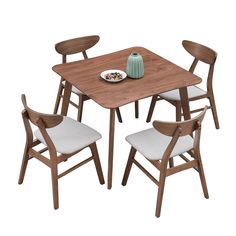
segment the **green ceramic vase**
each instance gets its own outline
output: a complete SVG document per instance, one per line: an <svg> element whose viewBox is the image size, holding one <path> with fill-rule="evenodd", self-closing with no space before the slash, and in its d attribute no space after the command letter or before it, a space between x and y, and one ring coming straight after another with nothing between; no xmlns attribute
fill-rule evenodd
<svg viewBox="0 0 236 236"><path fill-rule="evenodd" d="M128 76L129 77L135 79L136 79L140 78L144 76L144 65L142 56L138 53L137 52L133 52L128 58L127 63L126 72Z"/></svg>

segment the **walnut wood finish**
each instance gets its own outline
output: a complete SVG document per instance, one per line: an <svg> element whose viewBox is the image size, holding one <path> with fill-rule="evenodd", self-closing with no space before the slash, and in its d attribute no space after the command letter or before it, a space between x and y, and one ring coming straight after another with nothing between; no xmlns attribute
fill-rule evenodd
<svg viewBox="0 0 236 236"><path fill-rule="evenodd" d="M55 45L55 49L58 53L62 55L62 63L66 63L67 61L67 56L70 55L80 53L84 54L83 55L84 59L88 59L87 53L86 50L87 50L95 45L99 40L99 36L95 35L91 36L88 36L77 38L67 40L60 42ZM79 100L79 104L78 105L73 102L69 99L69 103L74 106L78 109L77 120L81 122L82 118L83 105L84 101L88 100L90 98L83 94L75 94L78 95ZM57 114L61 99L64 98L65 94L63 96L64 88L64 83L63 85L64 78L62 77L60 81L59 87L58 89L57 96L54 109L54 114ZM70 95L69 93L69 97L70 99ZM67 94L67 98L68 100L68 96Z"/></svg>
<svg viewBox="0 0 236 236"><path fill-rule="evenodd" d="M56 51L60 54L65 55L65 56L82 52L86 54L86 50L87 50L97 44L100 39L100 37L96 35L91 35L93 36L88 36L77 38L66 40L56 44L55 47ZM85 57L87 60L87 55Z"/></svg>
<svg viewBox="0 0 236 236"><path fill-rule="evenodd" d="M201 123L206 113L207 107L205 107L203 112L199 115L193 119L181 122L172 122L154 121L153 125L155 129L164 134L172 137L170 142L165 151L161 160L149 160L160 172L159 177L159 181L155 178L135 159L136 149L132 146L129 156L122 182L122 184L124 187L127 183L131 168L133 163L148 176L158 187L158 192L156 206L156 217L160 217L165 183L166 177L182 171L188 169L193 168L199 172L201 182L203 191L205 198L209 198L203 167L200 154L200 141L201 127ZM179 156L186 162L175 166L170 166L169 169L167 165L174 147L177 142L179 137L186 135L192 135L194 130L194 143L190 158L194 158L191 160L186 157L182 154Z"/></svg>
<svg viewBox="0 0 236 236"><path fill-rule="evenodd" d="M67 40L60 42L55 45L55 48L58 53L62 55L62 63L67 63L67 56L73 54L82 53L85 60L88 59L87 53L86 51L90 48L94 46L100 39L100 37L96 35L91 35L93 36L88 36L77 38ZM60 81L59 87L58 89L57 96L54 109L54 114L57 114L61 99L63 98L65 99L69 99L69 103L78 109L77 120L81 122L82 118L83 107L84 101L89 100L90 98L84 94L77 94L79 99L79 103L78 105L71 101L70 98L71 93L67 92L68 93L63 95L63 90L65 94L66 93L64 90L64 83L63 85L64 78L62 77ZM122 122L122 118L118 107L116 110L119 122ZM62 106L62 114L65 113L63 112L64 108ZM66 98L63 97L66 96Z"/></svg>
<svg viewBox="0 0 236 236"><path fill-rule="evenodd" d="M178 135L180 136L184 136L190 134L195 131L195 126L196 122L200 122L201 123L205 115L205 114L207 107L205 107L203 112L197 116L191 119L191 122L187 121L177 122L172 122L154 121L153 123L153 127L161 133L168 136L173 136L174 133L176 129L176 124L181 130L181 134Z"/></svg>
<svg viewBox="0 0 236 236"><path fill-rule="evenodd" d="M80 152L81 150L74 153L68 154L63 154L57 155L55 147L52 141L47 132L46 128L51 128L56 126L62 121L63 117L60 115L50 115L37 112L28 107L26 100L25 95L22 95L22 101L25 109L23 110L22 115L23 120L26 132L26 142L20 173L18 183L22 185L24 178L25 174L27 165L29 160L34 157L48 166L51 170L53 197L54 209L59 208L58 183L58 179L62 177L83 165L92 160L94 161L98 176L100 184L105 184L104 180L101 166L97 149L96 142L88 146L91 150L92 156L72 167L62 173L58 174L58 164L66 160L72 156ZM38 140L33 141L33 133L31 127L30 122L38 127L48 147L42 149L38 151L34 149L37 146L42 143ZM41 154L48 150L49 154L49 158Z"/></svg>
<svg viewBox="0 0 236 236"><path fill-rule="evenodd" d="M26 110L30 120L33 124L37 126L38 124L39 119L42 119L44 123L46 129L47 128L51 128L57 125L62 122L63 118L61 115L53 115L40 113L33 110L27 106L27 103L25 95L23 93L22 97L22 101L23 105Z"/></svg>
<svg viewBox="0 0 236 236"><path fill-rule="evenodd" d="M112 181L113 163L113 159L114 141L115 123L115 118L114 113L115 113L114 109L110 109L110 119L109 136L109 142L108 159L108 185L108 189L111 189L112 187Z"/></svg>
<svg viewBox="0 0 236 236"><path fill-rule="evenodd" d="M198 76L194 75L182 68L146 49L141 47L134 47L101 56L89 59L83 61L79 61L53 66L53 70L89 97L105 108L111 109L112 108L116 108L135 101L163 92L173 89L180 88L196 84L201 82L201 80ZM121 70L125 70L128 56L134 51L139 52L143 57L145 69L145 75L140 79L126 79L119 83L109 83L100 78L101 72L111 68L116 68Z"/></svg>
<svg viewBox="0 0 236 236"><path fill-rule="evenodd" d="M113 157L114 135L115 120L113 115L114 109L118 108L126 104L163 92L173 89L180 88L182 96L181 95L183 110L185 114L185 119L189 119L190 117L187 93L186 86L194 85L201 82L201 79L197 76L172 63L150 51L142 47L134 47L101 56L82 61L78 61L54 66L52 69L66 80L65 93L66 99L63 100L62 111L63 116L67 114L71 84L77 88L104 108L110 109L110 127L108 161L108 189L112 188L112 169ZM145 74L143 78L134 80L128 78L119 83L109 83L100 78L100 73L108 69L115 68L122 70L125 70L128 56L134 51L140 53L143 57L145 69ZM137 110L136 116L138 116L138 112Z"/></svg>
<svg viewBox="0 0 236 236"><path fill-rule="evenodd" d="M209 100L210 104L211 105L207 108L211 108L213 117L214 119L216 129L219 129L219 124L217 112L215 102L212 82L215 63L217 57L217 53L213 50L203 45L191 41L183 40L182 44L186 51L190 53L194 58L194 59L191 66L189 70L189 72L194 73L194 71L199 61L209 64L209 69L207 79L207 92L205 95L189 99L190 101L194 101L206 98ZM180 122L182 114L181 111L181 102L177 101L174 101L166 100L170 103L176 107L176 120ZM147 118L147 122L150 122L154 109L156 101L161 99L158 98L158 95L154 95L152 99L149 110ZM199 108L201 109L192 110L191 113L193 113L198 112L203 110L203 108Z"/></svg>

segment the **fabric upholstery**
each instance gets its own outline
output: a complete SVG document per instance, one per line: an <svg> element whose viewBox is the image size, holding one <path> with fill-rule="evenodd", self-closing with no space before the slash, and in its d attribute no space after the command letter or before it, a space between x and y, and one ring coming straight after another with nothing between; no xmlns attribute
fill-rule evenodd
<svg viewBox="0 0 236 236"><path fill-rule="evenodd" d="M162 159L162 157L166 149L172 138L172 137L164 135L153 128L149 128L151 129L144 130L137 133L132 134L126 137L127 142L131 144L135 149L148 159L153 160L158 160ZM185 152L193 148L193 139L190 135L186 135L179 138L172 152L170 157L173 157Z"/></svg>
<svg viewBox="0 0 236 236"><path fill-rule="evenodd" d="M52 128L47 128L46 130L55 146L57 152L65 154L67 154L75 152L95 142L102 137L100 133L84 124L83 124L68 117L63 117L63 121L58 125ZM35 137L39 140L44 144L46 145L45 141L39 129L37 129L34 133Z"/></svg>
<svg viewBox="0 0 236 236"><path fill-rule="evenodd" d="M179 89L174 89L176 90L172 90L164 93L159 94L159 96L167 100L176 101L180 101ZM201 96L206 94L206 91L203 90L196 86L189 86L188 88L187 86L188 92L188 96L190 99L196 97Z"/></svg>

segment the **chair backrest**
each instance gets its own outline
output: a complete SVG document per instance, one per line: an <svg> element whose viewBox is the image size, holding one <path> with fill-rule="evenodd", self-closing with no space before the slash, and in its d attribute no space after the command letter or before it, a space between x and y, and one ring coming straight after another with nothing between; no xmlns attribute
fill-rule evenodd
<svg viewBox="0 0 236 236"><path fill-rule="evenodd" d="M197 116L189 120L184 121L180 122L172 122L154 121L153 124L154 128L164 135L171 136L172 138L165 151L163 155L163 159L164 163L166 163L170 156L172 151L180 136L190 135L193 136L193 132L194 132L194 137L193 137L194 141L193 148L194 148L194 152L198 152L199 150L200 139L201 129L201 123L205 115L207 109L207 105L202 112Z"/></svg>
<svg viewBox="0 0 236 236"><path fill-rule="evenodd" d="M63 63L66 63L66 56L78 53L82 53L84 57L84 59L87 59L88 57L85 51L92 47L99 41L100 37L97 35L91 35L93 36L88 36L71 39L60 42L55 45L55 48L58 53L62 55L63 59Z"/></svg>
<svg viewBox="0 0 236 236"><path fill-rule="evenodd" d="M170 122L158 121L154 121L153 124L154 128L160 132L161 133L168 136L173 136L175 133L177 128L178 129L180 130L179 135L180 136L190 135L196 130L200 128L201 124L202 121L205 115L207 108L206 106L203 111L197 116L189 120L177 122Z"/></svg>
<svg viewBox="0 0 236 236"><path fill-rule="evenodd" d="M42 120L44 124L45 128L50 128L55 126L62 122L63 118L63 116L59 115L55 115L40 113L35 111L28 107L26 99L26 97L23 93L21 96L22 102L27 113L29 119L34 125L39 126L38 122L40 121L38 120Z"/></svg>
<svg viewBox="0 0 236 236"><path fill-rule="evenodd" d="M198 62L199 61L201 61L207 64L209 64L209 68L207 80L207 87L208 91L211 90L212 90L212 83L214 68L215 62L217 57L217 53L213 50L210 48L205 46L191 41L185 40L183 40L182 43L183 46L187 52L191 54L194 58L193 62L189 70L192 74L193 73L195 69Z"/></svg>

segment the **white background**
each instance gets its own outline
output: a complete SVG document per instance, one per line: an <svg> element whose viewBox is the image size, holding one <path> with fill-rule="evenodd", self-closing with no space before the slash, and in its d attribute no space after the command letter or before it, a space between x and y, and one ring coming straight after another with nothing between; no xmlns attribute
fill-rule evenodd
<svg viewBox="0 0 236 236"><path fill-rule="evenodd" d="M234 112L235 76L235 45L236 39L234 35L236 18L232 1L188 0L172 1L168 0L162 1L95 0L37 1L23 0L19 1L8 0L0 4L1 55L0 60L1 91L0 96L1 105L0 206L0 235L100 235L235 235L235 181L236 181L234 148L235 120ZM93 163L87 165L59 180L60 207L57 211L53 210L51 189L50 172L48 168L35 160L30 161L23 186L17 185L25 139L25 134L21 117L22 105L20 99L21 93L26 93L30 106L42 112L52 112L58 85L59 77L51 70L52 66L61 62L61 57L54 51L54 44L63 40L97 33L101 38L100 42L87 53L91 57L133 46L143 46L187 69L190 65L192 58L182 47L181 40L188 39L207 45L218 52L214 80L214 88L221 129L215 130L210 110L206 116L203 126L201 149L210 198L206 200L203 196L199 179L197 173L192 169L167 178L161 218L155 218L155 209L157 190L156 186L134 166L131 172L130 178L126 187L120 185L130 147L124 139L127 134L150 127L145 121L151 98L140 101L140 120L134 119L134 105L130 104L121 108L124 124L116 123L113 187L110 191L104 186L99 185ZM104 136L98 143L100 156L105 177L107 176L108 131L108 122L109 112L92 101L87 101L84 107L83 122L95 128ZM161 101L156 107L153 119L174 120L174 108L167 103ZM69 115L75 117L76 113L72 107ZM201 77L205 68L204 65L199 71ZM136 157L142 159L141 154ZM78 161L79 157L72 158ZM66 164L72 164L72 160Z"/></svg>

